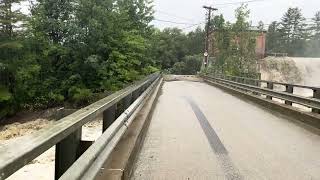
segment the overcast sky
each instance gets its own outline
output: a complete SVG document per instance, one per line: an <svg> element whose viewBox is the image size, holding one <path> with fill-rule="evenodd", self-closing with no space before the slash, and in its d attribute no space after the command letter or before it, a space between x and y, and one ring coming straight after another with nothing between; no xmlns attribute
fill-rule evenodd
<svg viewBox="0 0 320 180"><path fill-rule="evenodd" d="M184 29L184 31L190 31L198 27L191 24L197 24L205 22L205 15L206 11L201 7L204 5L216 5L215 7L219 9L215 14L223 14L226 20L234 22L234 12L236 8L240 6L240 3L236 4L220 5L227 3L234 3L248 1L256 1L254 2L249 2L248 6L251 12L250 17L253 26L257 25L261 19L265 24L269 24L273 21L279 21L283 15L289 7L298 7L302 9L303 15L307 18L312 18L317 11L320 11L320 0L154 0L155 18L161 20L182 23L186 24L177 24L166 22L153 21L152 24L161 29L168 27L178 27ZM26 7L28 3L23 3L23 12L28 12Z"/></svg>
<svg viewBox="0 0 320 180"><path fill-rule="evenodd" d="M214 13L217 14L223 14L226 19L234 23L234 10L241 5L240 4L224 5L217 5L227 3L242 2L247 0L154 0L155 12L156 10L155 17L157 19L182 23L187 23L194 24L201 23L205 21L205 10L201 7L204 5L213 5L217 4L216 8L220 9ZM286 11L290 7L298 7L302 9L303 13L306 18L312 18L317 11L320 11L320 0L257 0L259 1L247 3L251 12L250 19L255 26L261 20L266 24L276 20L278 21ZM183 24L179 25L171 23L162 22L156 21L151 22L157 27L162 29L165 27L174 27L185 28L185 31L189 31L195 28L187 28L192 25L185 25Z"/></svg>

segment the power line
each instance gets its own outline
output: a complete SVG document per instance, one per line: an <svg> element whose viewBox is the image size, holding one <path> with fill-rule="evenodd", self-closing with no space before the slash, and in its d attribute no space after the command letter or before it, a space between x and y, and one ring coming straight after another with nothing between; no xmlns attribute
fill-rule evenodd
<svg viewBox="0 0 320 180"><path fill-rule="evenodd" d="M186 25L197 25L200 23L197 24L193 23L179 22L167 20L159 19L155 18L154 21L157 21L162 22L175 24Z"/></svg>
<svg viewBox="0 0 320 180"><path fill-rule="evenodd" d="M201 22L203 23L200 23L186 27L181 29L182 30L184 30L195 27L196 26L198 26L205 23L206 22Z"/></svg>
<svg viewBox="0 0 320 180"><path fill-rule="evenodd" d="M226 3L216 4L216 6L229 5L237 4L250 3L262 1L266 1L264 0L247 0L249 1L244 1L234 2Z"/></svg>
<svg viewBox="0 0 320 180"><path fill-rule="evenodd" d="M175 15L175 14L163 11L159 10L156 10L156 12L162 14L173 17L186 20L189 21L194 21L194 20L187 18Z"/></svg>

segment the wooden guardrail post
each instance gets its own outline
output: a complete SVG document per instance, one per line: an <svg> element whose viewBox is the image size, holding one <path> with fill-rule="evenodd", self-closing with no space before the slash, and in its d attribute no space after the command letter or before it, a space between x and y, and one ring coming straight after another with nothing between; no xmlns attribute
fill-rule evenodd
<svg viewBox="0 0 320 180"><path fill-rule="evenodd" d="M273 82L267 82L267 88L273 90L274 86ZM267 96L267 100L268 99L272 100L272 96Z"/></svg>
<svg viewBox="0 0 320 180"><path fill-rule="evenodd" d="M78 158L81 154L81 140L82 130L80 127L80 129L76 131L61 141L56 145L55 160L55 180L58 180L67 170Z"/></svg>
<svg viewBox="0 0 320 180"><path fill-rule="evenodd" d="M103 132L107 130L110 126L116 119L116 108L117 108L116 104L110 107L106 110L103 113L103 124L102 128Z"/></svg>
<svg viewBox="0 0 320 180"><path fill-rule="evenodd" d="M286 85L286 92L289 93L293 94L293 88L295 88L291 85ZM292 106L292 102L288 101L285 101L285 104L288 105Z"/></svg>
<svg viewBox="0 0 320 180"><path fill-rule="evenodd" d="M320 88L315 88L317 89L313 89L313 98L320 99ZM316 113L320 113L320 110L318 109L312 109L312 112Z"/></svg>

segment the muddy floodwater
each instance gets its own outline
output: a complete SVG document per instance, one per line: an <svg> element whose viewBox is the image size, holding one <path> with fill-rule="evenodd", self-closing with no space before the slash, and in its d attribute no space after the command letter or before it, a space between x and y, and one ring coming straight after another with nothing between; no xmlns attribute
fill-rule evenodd
<svg viewBox="0 0 320 180"><path fill-rule="evenodd" d="M268 80L272 81L288 83L297 84L308 86L320 87L320 58L304 58L294 57L296 58L290 57L268 57L262 60L261 72L263 80ZM299 88L295 88L294 93L297 94L308 97L311 97L313 94L312 90L310 90ZM275 86L280 90L283 90L283 88Z"/></svg>
<svg viewBox="0 0 320 180"><path fill-rule="evenodd" d="M32 161L27 165L18 171L8 178L8 180L54 180L55 154L55 147L52 147L37 158ZM19 123L15 123L7 125L1 127L0 136L0 147L5 145L10 142L18 140L20 137L24 137L32 134L37 132L42 129L48 127L54 123L54 121L50 121L45 119L37 119L29 122ZM96 140L102 133L102 121L100 116L100 118L83 126L82 131L82 140L92 141Z"/></svg>

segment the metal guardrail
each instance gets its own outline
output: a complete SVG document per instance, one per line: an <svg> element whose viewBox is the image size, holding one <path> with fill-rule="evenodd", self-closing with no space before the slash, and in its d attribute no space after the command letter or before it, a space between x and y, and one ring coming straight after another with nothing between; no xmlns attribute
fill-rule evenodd
<svg viewBox="0 0 320 180"><path fill-rule="evenodd" d="M151 75L131 86L115 93L72 114L56 122L55 124L32 135L13 142L5 146L0 148L0 180L5 179L43 153L50 148L56 145L55 170L55 179L80 179L84 177L93 177L101 167L102 160L107 159L113 149L131 122L136 111L155 87L161 78L159 73ZM96 117L103 113L103 135L94 143L81 141L81 136L82 126L96 118Z"/></svg>
<svg viewBox="0 0 320 180"><path fill-rule="evenodd" d="M219 75L215 75L215 77L219 77L219 78L231 80L237 82L249 84L254 83L252 82L258 83L256 82L263 83L269 83L275 85L291 86L293 87L309 89L315 90L320 89L320 87L308 86L295 84L285 83L277 82L273 81L261 80L249 78L243 77L233 76Z"/></svg>
<svg viewBox="0 0 320 180"><path fill-rule="evenodd" d="M275 98L282 100L284 100L286 105L292 106L293 103L301 105L310 108L312 108L312 112L316 113L320 112L320 87L315 87L299 85L284 83L269 81L253 79L241 77L234 76L216 75L212 75L210 76L203 76L204 80L211 81L228 86L247 92L250 92L258 96L262 95L266 95L267 99L271 100ZM298 88L309 89L313 90L313 97L306 97L299 95L293 94L294 88ZM284 92L280 91L275 91L274 86L275 84L284 86L286 90ZM266 83L267 87L265 88L261 87L261 83Z"/></svg>

